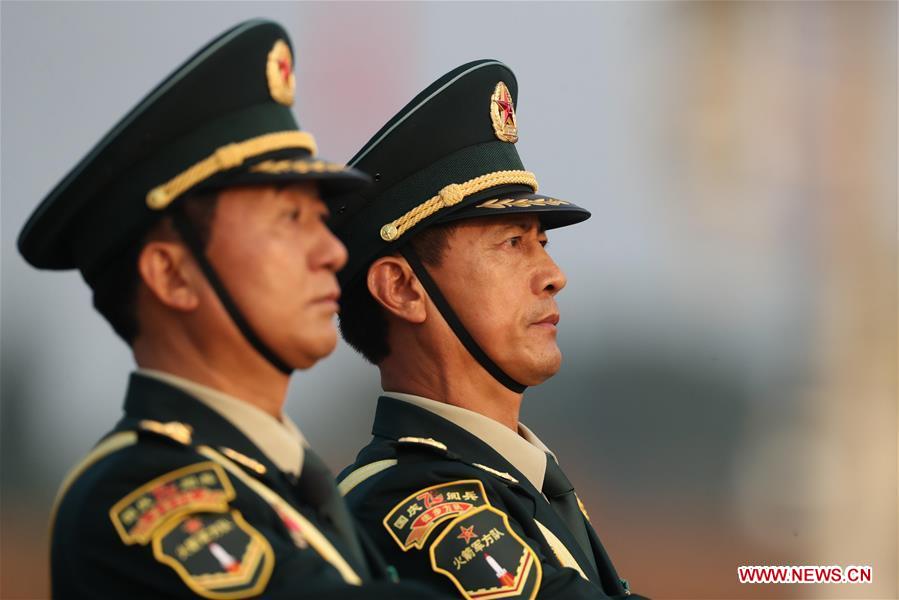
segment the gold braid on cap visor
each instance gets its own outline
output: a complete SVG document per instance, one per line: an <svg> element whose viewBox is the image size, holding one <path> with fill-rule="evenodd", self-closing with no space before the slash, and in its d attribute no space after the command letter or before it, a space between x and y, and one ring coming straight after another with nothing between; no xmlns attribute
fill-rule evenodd
<svg viewBox="0 0 899 600"><path fill-rule="evenodd" d="M456 205L468 196L496 186L518 184L529 185L536 194L539 185L533 172L518 170L506 170L486 174L472 179L460 184L453 183L444 187L433 197L412 209L397 219L382 226L380 230L380 236L384 241L393 242L417 224L442 209Z"/></svg>
<svg viewBox="0 0 899 600"><path fill-rule="evenodd" d="M240 166L246 159L277 150L292 148L307 150L314 156L318 150L313 136L307 132L293 130L267 134L239 142L226 145L219 148L210 156L198 162L170 180L152 189L146 196L147 206L154 210L163 210L181 195L199 183L220 172Z"/></svg>

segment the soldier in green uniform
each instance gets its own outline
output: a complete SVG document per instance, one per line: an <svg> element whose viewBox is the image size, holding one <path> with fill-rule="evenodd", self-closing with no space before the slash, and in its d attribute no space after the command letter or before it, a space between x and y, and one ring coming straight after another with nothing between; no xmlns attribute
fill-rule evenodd
<svg viewBox="0 0 899 600"><path fill-rule="evenodd" d="M327 469L282 410L290 372L310 367L333 350L337 334L333 323L339 292L335 274L346 262L346 249L327 228L327 218L352 209L331 199L369 182L361 172L317 158L314 137L299 129L293 115L294 75L290 41L277 23L250 20L222 34L184 63L129 112L46 197L19 235L19 249L29 264L42 269L78 269L91 287L96 308L131 347L139 369L132 375L121 419L63 482L52 515L51 567L53 596L75 598L321 598L329 594L347 598L426 597L430 593L416 584L396 585L374 548L355 527Z"/></svg>
<svg viewBox="0 0 899 600"><path fill-rule="evenodd" d="M349 164L372 175L375 185L351 196L367 200L363 209L335 230L350 250L349 264L340 274L343 291L340 324L344 338L379 368L384 392L378 401L371 441L339 476L340 488L356 518L403 576L429 582L465 598L602 598L630 596L626 582L620 579L572 486L551 451L518 418L524 390L556 374L562 358L555 340L559 314L554 296L566 285L566 277L546 252L547 230L577 223L590 217L588 210L538 191L535 174L525 170L517 153L516 78L503 63L483 59L457 67L420 93L366 143Z"/></svg>

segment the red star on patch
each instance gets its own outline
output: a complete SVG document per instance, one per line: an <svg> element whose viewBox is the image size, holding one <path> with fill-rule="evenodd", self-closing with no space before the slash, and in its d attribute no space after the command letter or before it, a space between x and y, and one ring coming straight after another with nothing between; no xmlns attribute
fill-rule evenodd
<svg viewBox="0 0 899 600"><path fill-rule="evenodd" d="M460 526L461 533L457 537L457 539L463 539L467 543L469 543L471 538L477 537L473 530L473 526L468 527Z"/></svg>
<svg viewBox="0 0 899 600"><path fill-rule="evenodd" d="M190 534L192 534L199 530L203 528L203 522L195 517L190 519L186 520L182 526L183 530Z"/></svg>
<svg viewBox="0 0 899 600"><path fill-rule="evenodd" d="M507 90L504 89L501 97L495 100L502 112L503 126L504 126L514 119L514 107L510 96Z"/></svg>

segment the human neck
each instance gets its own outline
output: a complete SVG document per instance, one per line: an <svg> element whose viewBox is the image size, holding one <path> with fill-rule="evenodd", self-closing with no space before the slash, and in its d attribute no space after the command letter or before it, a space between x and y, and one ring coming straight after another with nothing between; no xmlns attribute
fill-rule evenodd
<svg viewBox="0 0 899 600"><path fill-rule="evenodd" d="M421 352L393 353L380 364L381 383L384 390L417 395L476 412L493 420L517 432L522 394L511 391L496 380L468 355L462 360L439 360L446 357L433 357Z"/></svg>
<svg viewBox="0 0 899 600"><path fill-rule="evenodd" d="M246 350L228 349L225 343L216 348L208 347L200 348L190 342L189 336L176 329L163 335L139 337L132 346L138 367L166 372L214 389L246 402L281 420L289 377L276 369L260 356L247 356Z"/></svg>

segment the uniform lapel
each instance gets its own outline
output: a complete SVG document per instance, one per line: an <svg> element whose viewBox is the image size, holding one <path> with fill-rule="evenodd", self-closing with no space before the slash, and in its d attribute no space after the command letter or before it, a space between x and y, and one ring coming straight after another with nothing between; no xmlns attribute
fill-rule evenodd
<svg viewBox="0 0 899 600"><path fill-rule="evenodd" d="M624 587L618 574L590 522L585 519L586 528L594 554L602 587L606 593L612 596L622 596L628 593Z"/></svg>

